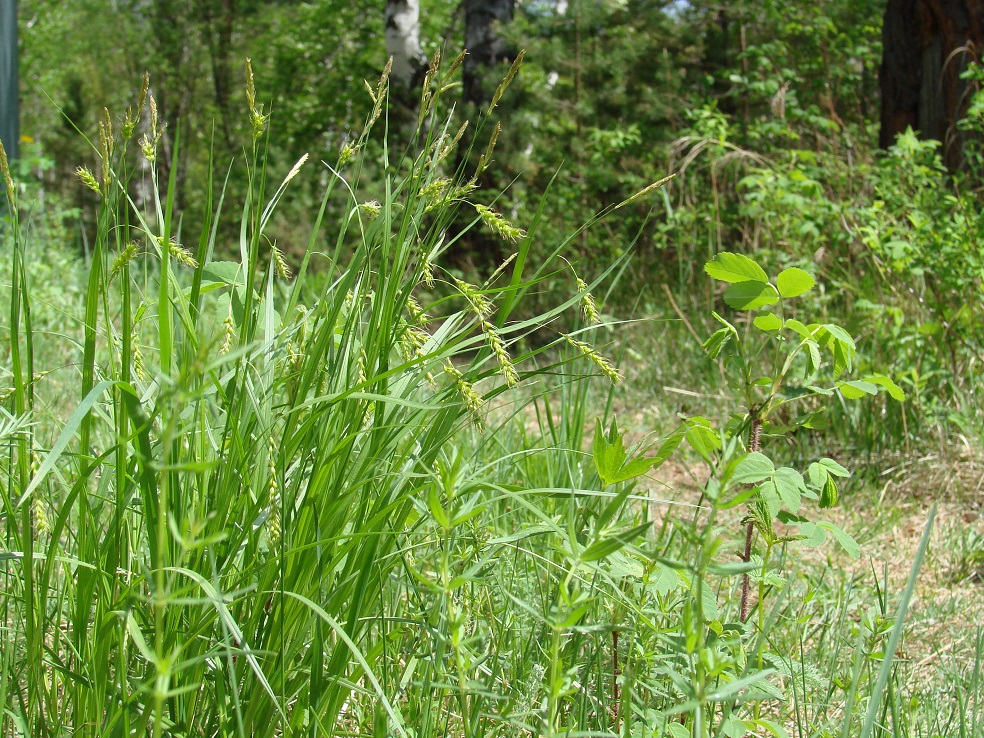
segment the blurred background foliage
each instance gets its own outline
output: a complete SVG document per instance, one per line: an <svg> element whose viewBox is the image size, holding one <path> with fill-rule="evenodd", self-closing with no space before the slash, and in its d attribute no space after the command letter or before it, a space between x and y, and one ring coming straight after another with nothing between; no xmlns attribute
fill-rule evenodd
<svg viewBox="0 0 984 738"><path fill-rule="evenodd" d="M844 410L834 427L852 429L840 439L872 451L898 451L981 430L980 376L984 350L979 303L984 259L980 191L984 162L976 136L982 125L981 71L972 58L961 58L963 164L944 169L944 147L909 132L879 150L884 21L894 12L886 0L843 0L695 2L672 0L419 0L419 36L422 55L457 55L477 17L493 11L513 20L490 27L504 52L480 68L486 101L519 49L526 50L522 71L494 112L504 127L483 185L503 191L496 207L520 227L541 218L533 253L549 254L573 227L671 172L680 174L671 184L581 234L566 252L580 275L589 281L622 256L630 257L604 301L606 313L676 321L630 343L642 385L660 386L664 345L713 391L715 364L701 355L696 339L712 326L702 324L718 300L699 267L720 250L743 251L774 267L799 266L818 276L817 307L846 323L861 342L862 362L891 371L914 400L903 407L873 399ZM146 70L168 128L164 159L180 126L176 177L194 187L209 177L209 160L243 168L249 131L242 61L251 56L260 97L273 116L267 161L285 170L305 152L329 162L360 131L371 103L361 81L376 79L387 58L384 2L360 0L270 1L244 0L22 0L20 6L23 170L48 199L40 225L82 254L95 217L93 195L68 174L97 158L91 145L105 105L114 119L134 100ZM284 203L271 234L288 258L301 252L327 175L324 168L308 167L291 203ZM450 266L463 272L488 272L501 256L478 236L456 244ZM384 153L380 147L359 174L364 185L380 181ZM483 114L472 100L459 100L457 116L474 122ZM567 277L543 284L544 300L572 288ZM406 110L393 101L389 124L398 141ZM201 222L202 201L178 202L189 222ZM485 140L451 166L474 167ZM231 249L236 235L230 221L219 228ZM248 180L232 175L230 189ZM414 93L398 103L413 108Z"/></svg>

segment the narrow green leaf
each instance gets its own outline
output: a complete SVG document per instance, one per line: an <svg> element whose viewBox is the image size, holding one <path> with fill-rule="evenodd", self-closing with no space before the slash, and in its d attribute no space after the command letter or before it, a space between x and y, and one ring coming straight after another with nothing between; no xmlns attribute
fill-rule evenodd
<svg viewBox="0 0 984 738"><path fill-rule="evenodd" d="M436 485L430 485L428 495L428 507L432 515L441 527L446 528L450 528L450 521L446 512L440 502L437 490Z"/></svg>
<svg viewBox="0 0 984 738"><path fill-rule="evenodd" d="M881 704L894 668L894 656L901 637L908 608L929 542L936 513L935 503L930 512L909 576L898 605L892 629L885 647L882 661L871 696L861 733L859 738L867 738L871 735L880 710Z"/></svg>
<svg viewBox="0 0 984 738"><path fill-rule="evenodd" d="M646 532L651 525L650 521L624 532L611 534L600 537L587 546L580 554L579 560L583 562L591 562L601 560L630 543L636 538Z"/></svg>
<svg viewBox="0 0 984 738"><path fill-rule="evenodd" d="M686 426L681 426L668 436L659 447L655 456L651 458L651 469L657 468L668 460L680 445L684 438L687 430Z"/></svg>
<svg viewBox="0 0 984 738"><path fill-rule="evenodd" d="M724 328L716 331L708 337L702 345L702 347L709 358L716 358L724 347L730 341L733 336L731 332Z"/></svg>
<svg viewBox="0 0 984 738"><path fill-rule="evenodd" d="M813 376L819 369L822 361L818 344L812 340L805 341L808 352L808 358L806 372L806 376L809 377Z"/></svg>
<svg viewBox="0 0 984 738"><path fill-rule="evenodd" d="M362 668L365 675L371 684L377 696L399 735L403 738L410 738L404 727L402 717L395 706L387 699L386 693L366 659L359 648L340 624L320 606L306 597L288 591L281 594L292 597L303 604L326 623L347 647L352 655Z"/></svg>
<svg viewBox="0 0 984 738"><path fill-rule="evenodd" d="M821 521L816 524L832 534L837 542L841 545L851 558L855 560L859 558L861 553L860 547L854 539L844 530L832 523L824 521Z"/></svg>
<svg viewBox="0 0 984 738"><path fill-rule="evenodd" d="M22 495L17 501L16 508L24 503L37 488L52 469L64 452L79 426L106 389L114 385L113 381L103 381L91 389L69 418L51 449Z"/></svg>

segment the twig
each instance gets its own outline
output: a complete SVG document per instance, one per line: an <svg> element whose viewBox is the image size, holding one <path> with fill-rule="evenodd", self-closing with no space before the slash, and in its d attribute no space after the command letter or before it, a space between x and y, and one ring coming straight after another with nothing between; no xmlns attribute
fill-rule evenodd
<svg viewBox="0 0 984 738"><path fill-rule="evenodd" d="M685 325L691 334L699 344L703 344L703 342L687 318L679 308L667 284L664 282L662 286L668 298L673 309Z"/></svg>

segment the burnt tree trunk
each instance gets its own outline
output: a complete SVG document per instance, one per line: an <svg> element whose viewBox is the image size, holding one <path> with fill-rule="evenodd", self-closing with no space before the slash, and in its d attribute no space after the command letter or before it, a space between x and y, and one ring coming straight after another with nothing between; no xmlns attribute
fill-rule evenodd
<svg viewBox="0 0 984 738"><path fill-rule="evenodd" d="M464 0L464 40L468 55L465 59L462 72L463 96L465 102L479 106L490 101L495 87L500 80L496 80L495 85L485 85L485 71L503 61L511 62L515 55L499 32L498 25L504 25L512 21L514 14L514 0Z"/></svg>
<svg viewBox="0 0 984 738"><path fill-rule="evenodd" d="M952 172L963 165L963 145L970 132L960 130L956 124L964 116L970 96L967 80L960 78L970 62L979 61L984 44L984 0L889 0L884 17L883 34L883 57L880 78L882 96L880 146L885 149L893 144L897 135L911 126L924 139L933 139L943 142L943 161Z"/></svg>

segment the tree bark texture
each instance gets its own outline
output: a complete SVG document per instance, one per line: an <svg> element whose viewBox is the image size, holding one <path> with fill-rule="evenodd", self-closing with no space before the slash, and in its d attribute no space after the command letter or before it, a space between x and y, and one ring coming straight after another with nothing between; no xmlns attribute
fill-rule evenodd
<svg viewBox="0 0 984 738"><path fill-rule="evenodd" d="M465 101L479 106L491 99L492 92L484 84L485 70L503 61L512 61L515 55L501 35L498 26L510 23L514 15L514 0L464 0L464 25L465 47L468 53L463 65L463 96Z"/></svg>
<svg viewBox="0 0 984 738"><path fill-rule="evenodd" d="M421 47L419 13L419 0L387 0L385 12L385 40L387 53L393 60L391 79L405 91L414 90L421 82L427 67L427 59Z"/></svg>
<svg viewBox="0 0 984 738"><path fill-rule="evenodd" d="M234 24L237 13L236 0L199 0L199 11L205 19L205 33L211 61L215 102L220 114L223 136L228 147L233 148L232 120L234 114L231 106L233 83L233 73L231 59Z"/></svg>
<svg viewBox="0 0 984 738"><path fill-rule="evenodd" d="M971 92L967 81L959 77L971 61L980 61L984 42L984 0L889 0L884 17L883 34L883 57L880 78L882 96L880 146L885 149L893 144L897 135L911 126L924 139L934 139L942 142L944 162L952 172L961 168L963 143L970 133L957 128L956 124L965 113Z"/></svg>
<svg viewBox="0 0 984 738"><path fill-rule="evenodd" d="M8 158L12 161L18 157L19 137L19 105L18 58L17 0L8 0L0 3L0 140L3 144Z"/></svg>

